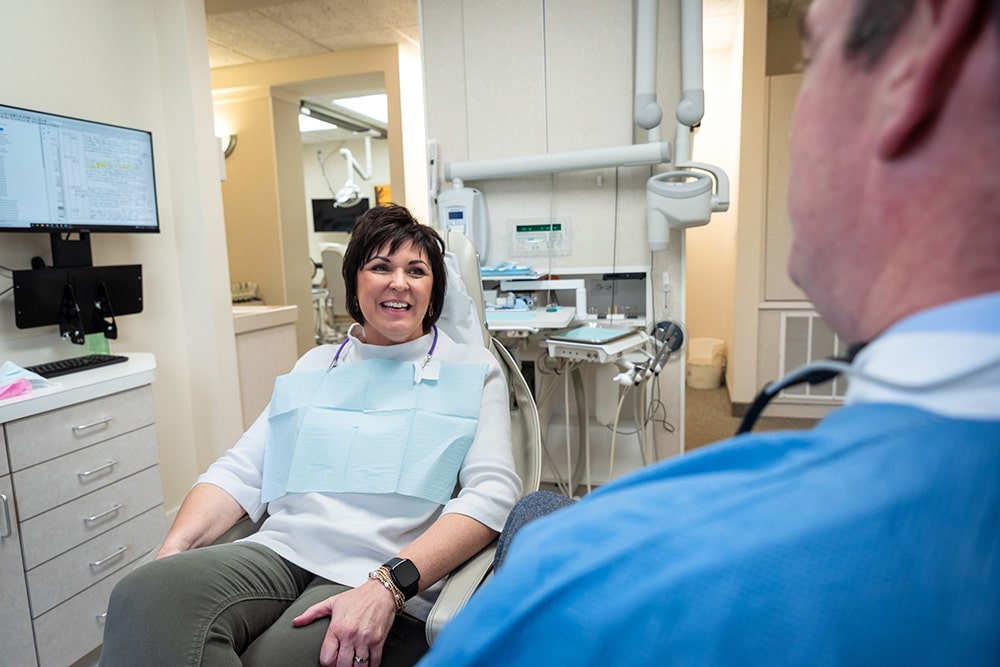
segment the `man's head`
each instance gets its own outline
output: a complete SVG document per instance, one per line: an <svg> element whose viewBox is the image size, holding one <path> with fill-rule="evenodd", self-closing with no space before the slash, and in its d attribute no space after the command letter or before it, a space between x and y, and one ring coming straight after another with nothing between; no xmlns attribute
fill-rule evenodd
<svg viewBox="0 0 1000 667"><path fill-rule="evenodd" d="M995 188L1000 136L1000 0L814 0L803 22L803 49L806 68L793 122L789 207L793 229L789 273L841 337L850 343L872 338L899 319L918 310L964 296L1000 289L1000 202Z"/></svg>

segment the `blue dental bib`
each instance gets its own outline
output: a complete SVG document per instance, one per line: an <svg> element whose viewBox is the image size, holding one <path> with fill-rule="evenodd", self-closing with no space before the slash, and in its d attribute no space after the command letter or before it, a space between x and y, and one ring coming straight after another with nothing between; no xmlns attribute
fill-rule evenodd
<svg viewBox="0 0 1000 667"><path fill-rule="evenodd" d="M262 502L269 502L289 493L396 493L444 504L452 497L460 467L476 433L484 381L488 368L486 364L430 364L424 369L411 362L373 359L322 370L290 373L277 378L271 401L263 467Z"/></svg>

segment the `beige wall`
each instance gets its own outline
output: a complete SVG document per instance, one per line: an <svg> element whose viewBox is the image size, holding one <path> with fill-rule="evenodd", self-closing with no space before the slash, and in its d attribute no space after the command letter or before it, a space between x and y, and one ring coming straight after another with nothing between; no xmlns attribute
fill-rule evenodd
<svg viewBox="0 0 1000 667"><path fill-rule="evenodd" d="M30 3L0 0L5 36L0 43L0 98L4 103L152 130L162 233L155 235L106 235L93 237L95 264L142 263L144 280L144 313L119 318L120 339L111 342L112 352L146 351L154 354L158 363L154 395L165 502L168 512L174 510L200 471L240 435L241 423L216 143L214 139L203 6L200 0L89 0L85 4L63 0L36 0ZM0 361L9 359L22 365L80 354L82 349L61 341L54 327L26 330L15 329L10 294L0 297ZM49 258L47 237L26 234L6 234L0 237L0 265L26 269L33 254ZM8 282L0 277L0 292Z"/></svg>
<svg viewBox="0 0 1000 667"><path fill-rule="evenodd" d="M742 54L734 48L707 51L704 59L705 113L701 128L694 141L693 158L697 161L720 165L726 172L730 181L730 206L727 212L714 213L708 225L687 230L686 285L687 295L686 324L690 338L703 337L723 339L731 349L734 324L735 295L736 239L740 197L739 146L741 82L739 66Z"/></svg>
<svg viewBox="0 0 1000 667"><path fill-rule="evenodd" d="M745 2L744 19L736 48L742 50L742 98L740 140L739 195L739 221L736 238L735 303L734 322L726 374L731 399L738 403L750 403L759 387L756 370L757 348L757 306L759 302L763 270L761 253L766 204L766 150L767 146L765 66L767 35L767 12L763 2Z"/></svg>
<svg viewBox="0 0 1000 667"><path fill-rule="evenodd" d="M238 137L237 147L225 162L227 179L222 183L230 277L233 283L251 281L258 283L260 296L269 304L285 304L287 297L281 254L280 202L276 176L278 167L274 146L274 122L270 96L259 91L255 96L245 95L215 103L215 114L225 118Z"/></svg>
<svg viewBox="0 0 1000 667"><path fill-rule="evenodd" d="M230 269L234 281L257 282L264 302L275 305L298 305L297 337L301 354L316 343L312 313L310 249L301 142L296 121L300 91L321 88L322 82L381 73L388 99L388 142L390 181L394 201L409 206L420 219L427 219L425 148L422 121L422 96L412 83L414 62L419 63L419 53L396 45L338 52L261 64L219 68L211 72L216 118L229 126L239 137L237 149L227 161L227 179L223 188Z"/></svg>

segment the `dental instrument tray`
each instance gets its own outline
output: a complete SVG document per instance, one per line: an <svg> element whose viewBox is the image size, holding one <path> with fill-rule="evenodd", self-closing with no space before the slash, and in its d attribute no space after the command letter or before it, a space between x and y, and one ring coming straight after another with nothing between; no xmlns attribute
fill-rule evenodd
<svg viewBox="0 0 1000 667"><path fill-rule="evenodd" d="M602 363L615 360L627 353L642 347L650 337L642 330L618 329L585 325L550 336L544 341L550 356L567 358L580 361L588 361Z"/></svg>
<svg viewBox="0 0 1000 667"><path fill-rule="evenodd" d="M549 340L565 342L588 344L605 344L625 337L636 332L631 330L608 328L584 325L570 330L549 336Z"/></svg>

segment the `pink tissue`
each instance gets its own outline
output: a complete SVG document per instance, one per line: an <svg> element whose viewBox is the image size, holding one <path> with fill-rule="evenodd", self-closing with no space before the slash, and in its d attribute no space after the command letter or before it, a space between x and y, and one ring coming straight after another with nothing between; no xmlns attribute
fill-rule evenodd
<svg viewBox="0 0 1000 667"><path fill-rule="evenodd" d="M31 382L25 378L19 378L12 383L1 388L0 389L0 400L15 397L29 393L32 389Z"/></svg>

